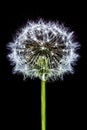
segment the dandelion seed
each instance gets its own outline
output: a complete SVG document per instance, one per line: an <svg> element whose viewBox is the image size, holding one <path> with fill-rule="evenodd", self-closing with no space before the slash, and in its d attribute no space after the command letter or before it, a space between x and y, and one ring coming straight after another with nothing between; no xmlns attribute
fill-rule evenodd
<svg viewBox="0 0 87 130"><path fill-rule="evenodd" d="M45 80L53 80L58 79L59 76L61 78L64 74L65 73L72 73L73 68L72 67L72 63L74 66L74 64L77 60L79 56L76 52L77 49L79 45L77 42L74 42L74 36L73 32L69 32L68 28L65 28L64 25L60 25L57 23L49 22L47 23L42 20L41 20L37 22L28 22L26 26L21 30L19 34L17 33L18 36L14 40L14 42L8 44L8 48L9 47L11 51L9 55L8 56L15 66L13 71L18 73L22 73L24 76L32 78L32 77L36 77L36 73L40 79L42 79L43 72L41 75L40 70L43 70L43 66L38 66L37 63L38 59L42 56L44 56L48 63L47 68L44 68L48 70L49 71L45 71ZM27 68L26 71L22 71L26 63ZM54 66L53 67L52 62L54 62ZM19 62L17 61L21 61L21 63ZM60 68L62 68L62 72L61 70ZM44 64L46 64L45 62ZM55 72L56 70L56 74Z"/></svg>

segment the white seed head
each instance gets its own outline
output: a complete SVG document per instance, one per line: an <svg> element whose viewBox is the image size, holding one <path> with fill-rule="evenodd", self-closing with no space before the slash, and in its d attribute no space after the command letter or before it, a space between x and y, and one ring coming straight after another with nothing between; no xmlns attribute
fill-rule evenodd
<svg viewBox="0 0 87 130"><path fill-rule="evenodd" d="M58 79L58 77L62 78L65 73L73 73L73 66L77 60L79 56L76 52L76 51L79 47L79 44L76 42L74 42L74 34L68 30L69 29L63 26L65 25L59 25L58 23L52 22L45 22L42 20L37 21L39 22L28 22L25 27L21 29L20 33L17 33L17 35L13 42L12 42L7 45L10 50L10 53L7 55L14 66L13 72L16 73L21 73L25 76L23 77L31 77L29 78L39 77L40 79L49 80L54 80Z"/></svg>

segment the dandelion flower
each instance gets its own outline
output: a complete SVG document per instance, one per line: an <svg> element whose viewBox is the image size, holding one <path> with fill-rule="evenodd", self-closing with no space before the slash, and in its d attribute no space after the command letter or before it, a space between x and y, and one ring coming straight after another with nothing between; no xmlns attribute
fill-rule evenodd
<svg viewBox="0 0 87 130"><path fill-rule="evenodd" d="M42 20L40 20L36 22L30 21L26 24L26 26L21 29L20 32L17 33L16 37L13 41L8 44L8 48L9 48L11 52L7 55L14 66L13 73L22 73L26 79L26 77L28 77L33 78L38 77L42 80L41 87L42 85L41 94L41 104L42 130L45 130L45 106L45 81L53 80L53 81L58 79L59 78L63 78L63 75L66 73L72 73L74 72L73 67L75 64L79 56L76 52L79 46L78 42L75 42L74 37L74 32L70 32L68 28L64 27L63 23L61 26L58 22L46 22Z"/></svg>
<svg viewBox="0 0 87 130"><path fill-rule="evenodd" d="M21 73L25 76L23 77L31 77L29 78L39 77L40 79L44 78L44 80L55 80L59 77L61 78L66 73L73 73L73 66L75 63L78 57L78 55L76 52L77 49L79 45L76 41L75 43L73 37L73 32L69 32L69 31L70 30L62 25L57 24L59 23L49 22L47 23L41 20L37 22L28 22L27 25L18 32L16 37L13 42L9 43L8 46L9 47L11 51L9 55L8 56L14 66L13 74L14 73ZM44 77L43 75L44 73Z"/></svg>

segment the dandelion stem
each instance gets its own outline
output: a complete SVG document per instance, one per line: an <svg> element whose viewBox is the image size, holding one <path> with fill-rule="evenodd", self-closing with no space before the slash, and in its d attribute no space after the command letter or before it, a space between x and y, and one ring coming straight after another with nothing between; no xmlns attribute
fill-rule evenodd
<svg viewBox="0 0 87 130"><path fill-rule="evenodd" d="M41 130L46 130L46 105L45 92L45 81L43 80L41 80Z"/></svg>

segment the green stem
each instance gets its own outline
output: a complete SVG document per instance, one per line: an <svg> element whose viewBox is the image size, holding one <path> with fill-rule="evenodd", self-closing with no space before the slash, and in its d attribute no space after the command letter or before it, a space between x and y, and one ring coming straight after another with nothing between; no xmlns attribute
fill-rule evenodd
<svg viewBox="0 0 87 130"><path fill-rule="evenodd" d="M41 130L46 130L46 105L45 92L45 81L43 80L41 80Z"/></svg>

